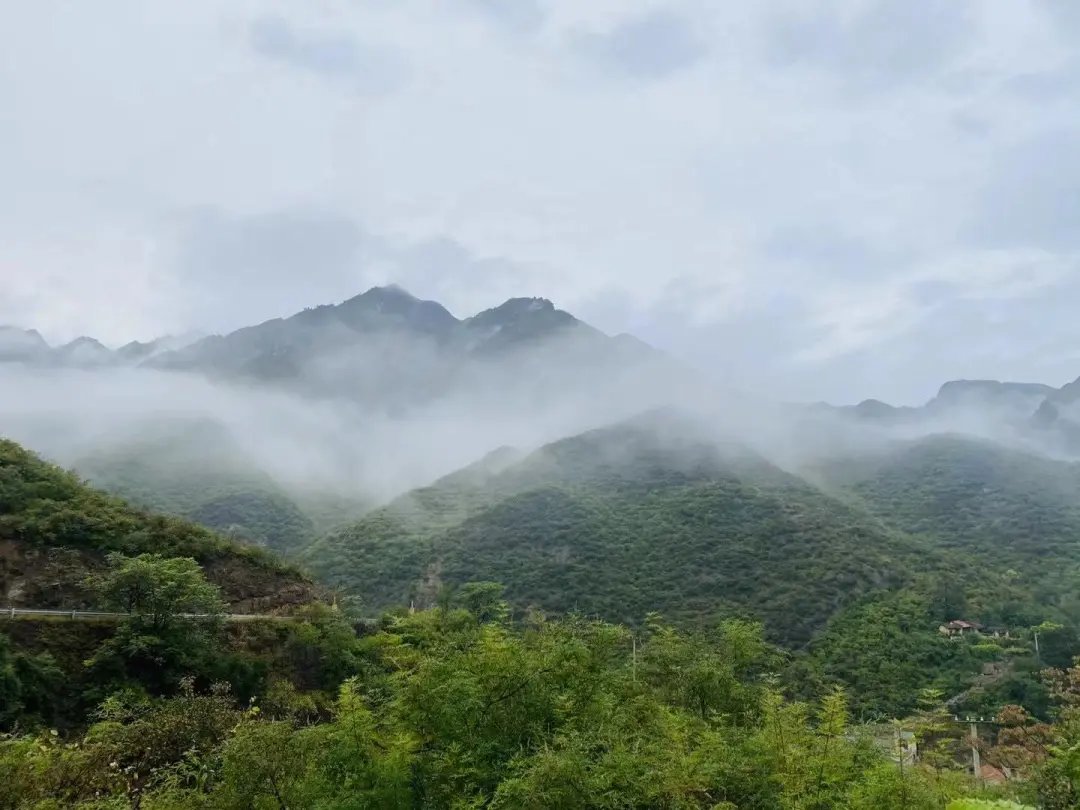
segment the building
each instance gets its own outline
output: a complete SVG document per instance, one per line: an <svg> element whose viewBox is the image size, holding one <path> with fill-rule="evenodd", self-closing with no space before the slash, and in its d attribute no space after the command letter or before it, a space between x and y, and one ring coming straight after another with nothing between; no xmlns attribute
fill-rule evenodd
<svg viewBox="0 0 1080 810"><path fill-rule="evenodd" d="M943 635L951 637L958 637L972 633L977 633L981 630L982 626L975 622L971 622L964 620L954 620L939 626L939 632Z"/></svg>

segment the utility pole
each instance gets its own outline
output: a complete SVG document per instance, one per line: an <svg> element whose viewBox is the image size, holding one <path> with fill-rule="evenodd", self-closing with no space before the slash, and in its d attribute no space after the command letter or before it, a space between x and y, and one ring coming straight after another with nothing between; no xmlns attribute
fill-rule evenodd
<svg viewBox="0 0 1080 810"><path fill-rule="evenodd" d="M1035 649L1036 659L1037 663L1041 665L1041 659L1039 645L1039 634L1037 629L1033 629Z"/></svg>
<svg viewBox="0 0 1080 810"><path fill-rule="evenodd" d="M981 761L978 749L978 739L977 724L973 718L969 718L970 722L970 727L973 776L981 783Z"/></svg>

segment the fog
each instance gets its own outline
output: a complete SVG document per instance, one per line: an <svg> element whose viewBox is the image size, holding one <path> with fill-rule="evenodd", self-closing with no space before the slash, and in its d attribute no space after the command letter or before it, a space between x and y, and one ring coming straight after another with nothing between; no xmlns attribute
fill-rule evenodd
<svg viewBox="0 0 1080 810"><path fill-rule="evenodd" d="M400 343L394 352L383 342L370 352L324 359L288 386L214 381L199 373L112 367L86 369L0 364L0 432L65 467L89 465L115 452L141 445L162 456L161 465L170 464L169 454L182 452L186 462L203 454L209 463L261 471L292 492L320 492L378 502L447 474L504 445L527 449L673 401L692 399L688 390L678 391L671 373L663 386L655 374L647 378L640 364L600 375L565 366L562 352L545 362L537 353L515 358L512 369L494 360L452 370L457 378L420 397L418 389L436 378L419 372L434 366L437 354L418 364L419 343ZM328 377L348 381L343 390L304 395ZM406 356L410 372L396 374ZM406 403L405 392L416 394L414 405ZM389 393L377 401L372 392Z"/></svg>
<svg viewBox="0 0 1080 810"><path fill-rule="evenodd" d="M267 476L286 491L299 496L331 495L367 508L446 475L505 445L528 451L555 440L623 420L657 407L674 407L694 417L721 440L750 448L781 467L797 473L826 458L880 452L895 443L937 433L960 433L1058 457L1071 456L1057 432L1031 426L1037 400L1013 397L998 401L967 394L933 402L924 408L889 411L886 418L868 418L865 410L768 402L730 381L713 381L655 352L635 353L590 333L545 341L528 349L480 359L448 352L429 339L381 335L347 351L322 351L291 379L272 384L215 380L200 373L129 367L66 368L0 363L0 432L59 464L82 471L97 469L115 454L133 453L164 469L181 463Z"/></svg>

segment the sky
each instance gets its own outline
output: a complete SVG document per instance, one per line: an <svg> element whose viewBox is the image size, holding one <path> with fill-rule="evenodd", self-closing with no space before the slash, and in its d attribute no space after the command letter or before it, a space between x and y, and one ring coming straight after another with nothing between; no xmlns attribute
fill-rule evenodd
<svg viewBox="0 0 1080 810"><path fill-rule="evenodd" d="M921 403L947 379L991 377L1061 384L1080 376L1080 3L1070 0L766 0L728 4L699 0L187 0L0 3L0 323L36 328L54 343L88 333L111 345L170 333L226 331L393 282L464 317L514 296L542 296L610 333L630 332L719 378L782 399Z"/></svg>

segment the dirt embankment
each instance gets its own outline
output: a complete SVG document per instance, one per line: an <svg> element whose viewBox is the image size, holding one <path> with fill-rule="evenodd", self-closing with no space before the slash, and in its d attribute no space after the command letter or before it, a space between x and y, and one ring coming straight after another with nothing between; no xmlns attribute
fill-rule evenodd
<svg viewBox="0 0 1080 810"><path fill-rule="evenodd" d="M0 606L71 609L92 609L97 607L88 579L105 568L105 555L93 551L63 547L41 547L3 538L0 542ZM328 598L325 591L299 572L272 566L259 559L236 554L221 554L200 561L208 580L220 587L231 613L287 613L297 607Z"/></svg>

